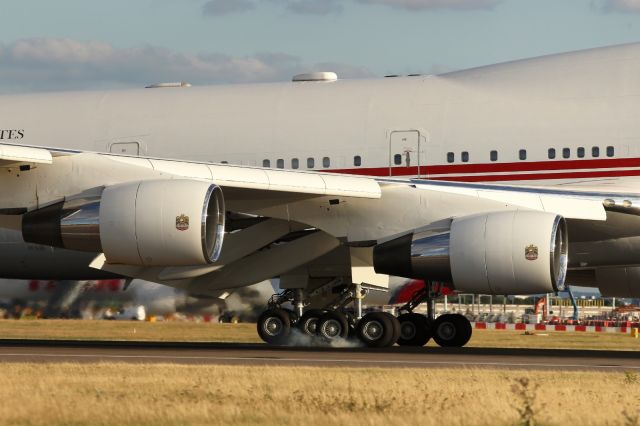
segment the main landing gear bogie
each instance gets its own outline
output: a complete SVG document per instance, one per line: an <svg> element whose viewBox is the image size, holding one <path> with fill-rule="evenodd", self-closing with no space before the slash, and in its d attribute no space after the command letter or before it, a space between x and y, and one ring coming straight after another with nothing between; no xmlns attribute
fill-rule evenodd
<svg viewBox="0 0 640 426"><path fill-rule="evenodd" d="M302 341L308 344L329 344L338 340L356 340L369 347L375 348L390 347L397 343L400 346L423 346L432 338L440 347L462 347L471 339L472 328L468 318L458 314L444 314L436 318L434 314L435 308L433 301L441 289L432 283L428 283L422 291L417 292L407 304L398 309L402 314L397 317L389 313L378 311L368 313L361 317L361 307L358 303L361 298L350 296L344 291L338 299L339 303L335 303L324 309L303 309L302 302L287 292L274 296L269 304L269 308L259 317L257 325L258 333L265 343L276 345L286 345L295 341L299 344L301 340L291 338L296 333L306 336ZM427 316L413 312L415 307L427 301ZM283 309L280 305L284 302L291 302L300 309L293 310ZM355 311L345 310L345 305L352 300L356 302Z"/></svg>

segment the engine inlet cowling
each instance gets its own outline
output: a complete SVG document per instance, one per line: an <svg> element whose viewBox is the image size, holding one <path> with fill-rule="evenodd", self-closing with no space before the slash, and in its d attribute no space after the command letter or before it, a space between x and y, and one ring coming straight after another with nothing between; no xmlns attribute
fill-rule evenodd
<svg viewBox="0 0 640 426"><path fill-rule="evenodd" d="M531 294L560 291L564 289L567 267L568 240L566 223L562 217L549 213L530 211L509 211L478 214L454 219L448 232L415 232L378 245L374 249L374 267L376 272L410 278L451 282L457 290L491 294Z"/></svg>
<svg viewBox="0 0 640 426"><path fill-rule="evenodd" d="M219 258L224 237L225 219L225 206L221 188L206 181L172 180L132 182L106 187L100 196L92 198L78 198L62 202L27 213L23 217L22 231L24 241L81 251L104 252L107 262L133 265L162 266L201 265L214 262Z"/></svg>

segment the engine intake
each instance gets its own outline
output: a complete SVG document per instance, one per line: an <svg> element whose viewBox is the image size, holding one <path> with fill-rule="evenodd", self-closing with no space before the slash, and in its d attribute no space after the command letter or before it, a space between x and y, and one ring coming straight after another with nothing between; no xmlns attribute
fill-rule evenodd
<svg viewBox="0 0 640 426"><path fill-rule="evenodd" d="M451 282L457 290L489 294L530 294L560 291L564 289L567 267L567 227L564 219L560 216L548 213L531 211L507 211L486 213L457 218L453 220L449 231L436 233L425 231L412 233L377 245L374 250L374 267L376 272L410 278Z"/></svg>
<svg viewBox="0 0 640 426"><path fill-rule="evenodd" d="M68 200L27 213L23 216L22 229L23 239L28 242L82 251L103 252L109 263L150 266L180 266L205 264L214 262L219 258L223 242L225 222L225 208L223 194L218 186L204 181L178 180L146 181L132 182L105 187L100 197Z"/></svg>

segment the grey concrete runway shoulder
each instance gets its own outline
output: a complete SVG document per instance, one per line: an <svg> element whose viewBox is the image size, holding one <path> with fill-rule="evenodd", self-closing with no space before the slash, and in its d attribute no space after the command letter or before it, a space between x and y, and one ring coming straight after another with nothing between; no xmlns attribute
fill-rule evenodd
<svg viewBox="0 0 640 426"><path fill-rule="evenodd" d="M4 340L0 340L0 362L105 362L207 364L250 365L278 365L297 366L439 368L470 367L504 369L606 370L640 370L640 351L629 351L489 348L450 348L422 347L418 348L396 347L382 349L313 347L275 347L261 344L213 343L190 343L102 341Z"/></svg>

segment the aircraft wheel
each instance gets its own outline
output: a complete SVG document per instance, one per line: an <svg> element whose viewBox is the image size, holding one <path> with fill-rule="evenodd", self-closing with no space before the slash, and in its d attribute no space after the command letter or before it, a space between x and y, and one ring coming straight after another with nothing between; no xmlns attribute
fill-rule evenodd
<svg viewBox="0 0 640 426"><path fill-rule="evenodd" d="M262 340L269 344L280 345L285 344L289 336L291 327L290 318L289 314L284 309L269 309L260 316L257 323L257 331Z"/></svg>
<svg viewBox="0 0 640 426"><path fill-rule="evenodd" d="M303 333L308 336L317 336L317 329L318 321L325 311L320 309L310 309L303 313L299 320L297 324L298 329Z"/></svg>
<svg viewBox="0 0 640 426"><path fill-rule="evenodd" d="M406 313L399 316L398 320L400 324L400 336L397 342L398 345L403 346L424 346L429 340L431 336L428 322L426 316L416 313Z"/></svg>
<svg viewBox="0 0 640 426"><path fill-rule="evenodd" d="M349 325L346 316L340 312L332 310L327 311L318 319L316 332L318 336L327 341L333 340L337 338L347 338L349 331Z"/></svg>
<svg viewBox="0 0 640 426"><path fill-rule="evenodd" d="M470 323L464 316L455 314L445 314L436 319L433 326L433 337L437 344L443 347L463 347L469 340L472 333L472 328Z"/></svg>
<svg viewBox="0 0 640 426"><path fill-rule="evenodd" d="M386 346L392 346L396 343L399 338L401 333L400 322L399 322L397 317L390 313L386 312L383 313L390 319L393 329L393 336L391 342Z"/></svg>
<svg viewBox="0 0 640 426"><path fill-rule="evenodd" d="M396 333L393 321L389 317L389 315L383 312L372 312L365 315L356 325L356 329L359 340L369 347L385 347L390 346L395 343L394 337Z"/></svg>

